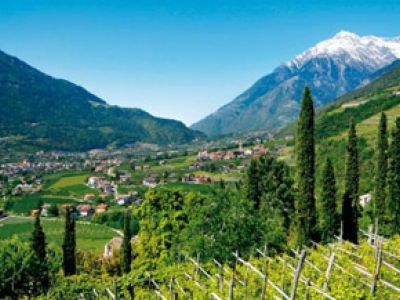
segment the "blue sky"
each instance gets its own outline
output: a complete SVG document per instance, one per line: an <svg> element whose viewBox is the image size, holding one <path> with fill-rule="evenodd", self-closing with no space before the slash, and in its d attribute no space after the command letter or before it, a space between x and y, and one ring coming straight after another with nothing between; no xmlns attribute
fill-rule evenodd
<svg viewBox="0 0 400 300"><path fill-rule="evenodd" d="M400 0L372 1L329 1L299 0L295 1L217 0L156 1L152 0L111 0L107 1L97 0L0 0L0 49L21 59L43 71L56 77L67 79L82 86L113 104L129 107L143 108L154 115L182 120L187 124L193 123L231 100L260 77L272 71L275 67L323 39L327 39L343 29L362 35L370 34L389 37L400 35Z"/></svg>

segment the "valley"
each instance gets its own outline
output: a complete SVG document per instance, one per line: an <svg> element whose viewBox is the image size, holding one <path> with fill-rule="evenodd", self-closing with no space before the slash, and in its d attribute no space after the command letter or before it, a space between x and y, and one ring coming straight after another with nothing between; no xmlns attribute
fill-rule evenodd
<svg viewBox="0 0 400 300"><path fill-rule="evenodd" d="M398 299L400 295L400 67L400 39L358 35L347 31L340 31L330 39L324 40L279 66L229 103L189 127L180 121L154 116L141 109L113 105L72 82L50 76L13 56L0 51L0 299L211 299L215 300L262 299ZM161 69L151 79L151 91L159 89L154 83L162 77L164 95L173 90ZM175 59L173 68L179 68L180 59ZM175 84L187 89L183 80Z"/></svg>

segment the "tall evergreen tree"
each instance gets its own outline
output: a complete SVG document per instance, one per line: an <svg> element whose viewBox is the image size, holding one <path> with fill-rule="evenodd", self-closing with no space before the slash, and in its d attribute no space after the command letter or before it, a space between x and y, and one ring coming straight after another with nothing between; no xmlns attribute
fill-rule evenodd
<svg viewBox="0 0 400 300"><path fill-rule="evenodd" d="M249 166L247 170L246 184L246 188L247 198L248 199L253 202L254 208L258 210L260 207L260 202L261 198L260 189L259 160L257 158L253 158L251 161Z"/></svg>
<svg viewBox="0 0 400 300"><path fill-rule="evenodd" d="M329 158L327 157L322 176L322 179L321 204L319 216L319 222L320 228L321 240L326 243L330 242L334 240L338 230L339 225L337 212L336 209L336 194L337 190L336 185L336 181L333 164Z"/></svg>
<svg viewBox="0 0 400 300"><path fill-rule="evenodd" d="M282 220L282 228L286 233L289 229L290 221L293 216L294 206L293 181L290 175L288 166L283 162L278 160L267 154L264 154L258 158L259 164L259 181L260 203L259 209L265 219L270 219L277 217Z"/></svg>
<svg viewBox="0 0 400 300"><path fill-rule="evenodd" d="M379 125L377 146L376 163L375 183L374 208L374 216L378 219L381 224L384 222L386 210L385 205L386 207L387 190L387 180L388 158L388 141L387 124L387 120L386 116L384 112L382 112Z"/></svg>
<svg viewBox="0 0 400 300"><path fill-rule="evenodd" d="M69 207L66 208L65 230L64 239L62 247L63 251L63 265L64 275L67 276L76 274L76 242L75 225L75 221L73 216Z"/></svg>
<svg viewBox="0 0 400 300"><path fill-rule="evenodd" d="M122 259L121 263L122 267L122 272L125 273L129 273L131 269L132 254L131 243L131 236L132 236L130 228L130 215L129 211L125 213L124 224L124 234L122 246Z"/></svg>
<svg viewBox="0 0 400 300"><path fill-rule="evenodd" d="M392 134L392 140L389 151L389 193L386 215L387 217L387 226L389 230L389 234L400 234L400 119L396 117L395 127Z"/></svg>
<svg viewBox="0 0 400 300"><path fill-rule="evenodd" d="M298 124L296 140L297 184L298 192L295 203L296 215L294 233L294 238L295 244L300 245L309 244L312 239L317 239L316 222L317 222L314 192L315 186L315 148L314 125L314 106L310 90L307 86L304 92Z"/></svg>
<svg viewBox="0 0 400 300"><path fill-rule="evenodd" d="M41 292L45 293L49 287L49 278L47 260L45 234L41 225L40 220L39 214L37 214L35 219L34 228L32 233L31 244L32 251L35 255L35 263L34 278L37 280L34 283L35 294L37 292Z"/></svg>
<svg viewBox="0 0 400 300"><path fill-rule="evenodd" d="M354 121L351 118L348 137L345 182L345 192L343 198L342 211L343 233L343 237L344 239L354 243L358 243L358 219L360 215L359 198L359 181L360 177L359 172L359 163L357 143L358 140Z"/></svg>

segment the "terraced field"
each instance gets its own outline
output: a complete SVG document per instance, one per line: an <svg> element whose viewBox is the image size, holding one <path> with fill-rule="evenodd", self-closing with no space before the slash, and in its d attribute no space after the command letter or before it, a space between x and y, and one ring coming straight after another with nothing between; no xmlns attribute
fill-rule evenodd
<svg viewBox="0 0 400 300"><path fill-rule="evenodd" d="M369 145L374 147L377 136L377 130L379 122L380 117L380 113L378 113L369 118L362 121L362 122L358 123L356 127L358 135L363 137L368 140ZM390 109L384 111L387 117L388 121L388 125L389 131L394 127L396 117L400 117L400 104ZM345 139L347 136L347 132L343 132L331 138L335 140Z"/></svg>

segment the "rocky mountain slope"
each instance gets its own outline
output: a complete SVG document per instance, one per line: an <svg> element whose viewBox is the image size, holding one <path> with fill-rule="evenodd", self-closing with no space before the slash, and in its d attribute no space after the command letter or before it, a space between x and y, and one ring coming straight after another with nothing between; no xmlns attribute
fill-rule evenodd
<svg viewBox="0 0 400 300"><path fill-rule="evenodd" d="M370 81L372 76L379 70L391 64L400 57L400 38L387 39L371 36L359 36L349 32L341 31L332 38L322 42L311 48L275 69L272 73L260 79L252 86L232 101L197 123L193 124L192 128L203 132L211 136L232 133L239 133L256 130L274 131L291 122L297 116L303 88L307 85L311 88L317 107L321 107L340 96Z"/></svg>

